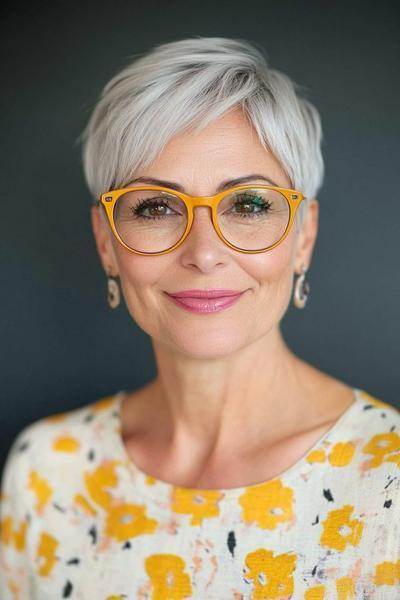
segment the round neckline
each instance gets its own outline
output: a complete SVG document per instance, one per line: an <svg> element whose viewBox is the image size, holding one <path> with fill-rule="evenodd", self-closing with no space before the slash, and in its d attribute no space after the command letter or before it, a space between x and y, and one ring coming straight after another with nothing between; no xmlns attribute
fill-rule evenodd
<svg viewBox="0 0 400 600"><path fill-rule="evenodd" d="M123 441L121 433L121 407L123 399L128 395L127 390L120 390L113 396L112 412L117 421L117 426L112 428L113 438L111 446L121 460L132 476L139 494L150 500L160 501L160 497L169 497L174 490L203 495L219 493L223 498L236 498L246 491L268 484L274 480L294 476L305 469L310 470L314 465L307 461L307 456L312 452L321 448L324 444L332 442L337 433L364 401L362 397L363 390L353 387L354 400L328 430L293 464L283 471L268 479L252 484L229 488L192 488L181 486L162 480L143 471L135 464L128 453Z"/></svg>

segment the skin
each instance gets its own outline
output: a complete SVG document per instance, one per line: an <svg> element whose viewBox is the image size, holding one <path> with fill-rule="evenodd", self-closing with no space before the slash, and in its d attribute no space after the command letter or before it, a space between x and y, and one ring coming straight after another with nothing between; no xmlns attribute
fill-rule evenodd
<svg viewBox="0 0 400 600"><path fill-rule="evenodd" d="M157 377L139 390L131 391L122 404L122 437L131 460L146 474L177 485L195 488L228 488L254 484L276 476L300 459L354 401L353 391L349 386L312 366L294 354L281 336L280 323L292 298L294 273L299 273L302 263L309 268L318 229L319 201L311 199L300 233L293 227L284 241L271 251L257 254L244 254L231 249L220 240L212 225L208 207L196 207L192 230L183 244L172 252L161 256L147 257L128 252L114 237L103 214L96 206L92 208L92 226L100 259L105 270L110 266L114 275L118 274L127 308L133 319L151 338L157 366ZM198 133L187 131L173 138L150 167L135 175L153 177L179 183L187 193L199 196L213 194L222 180L258 173L270 178L279 186L293 188L291 182L274 155L264 149L250 123L239 110L233 110ZM178 307L162 293L193 288L225 288L246 291L238 302L224 311L212 314L192 314Z"/></svg>

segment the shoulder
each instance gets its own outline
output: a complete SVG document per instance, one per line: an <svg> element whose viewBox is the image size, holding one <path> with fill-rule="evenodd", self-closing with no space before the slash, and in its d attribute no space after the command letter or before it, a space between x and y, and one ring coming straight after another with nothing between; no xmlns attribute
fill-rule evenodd
<svg viewBox="0 0 400 600"><path fill-rule="evenodd" d="M371 416L371 419L365 418L365 420L373 429L375 425L378 429L386 426L389 421L392 423L391 428L393 432L400 424L400 409L393 405L383 400L376 397L363 389L358 389L358 396L360 400L360 405L362 414Z"/></svg>
<svg viewBox="0 0 400 600"><path fill-rule="evenodd" d="M339 451L345 448L349 451L349 443L354 448L354 460L349 460L354 469L354 480L365 484L364 492L374 494L387 493L390 487L390 494L395 494L400 506L400 479L398 475L400 464L400 412L397 407L376 397L364 390L358 390L358 403L352 413L352 417L347 423L348 429L347 445L342 441L338 445Z"/></svg>
<svg viewBox="0 0 400 600"><path fill-rule="evenodd" d="M360 389L356 389L357 399L349 426L353 433L354 437L358 439L364 453L371 452L379 452L383 456L390 453L396 452L400 452L400 410L395 406L378 398L364 390Z"/></svg>
<svg viewBox="0 0 400 600"><path fill-rule="evenodd" d="M319 463L329 482L344 496L373 497L379 502L382 498L381 493L386 494L390 487L390 494L395 494L400 508L400 479L398 475L400 464L400 411L393 405L378 398L362 389L354 388L355 400L341 416L327 433L307 455L307 460L310 464Z"/></svg>
<svg viewBox="0 0 400 600"><path fill-rule="evenodd" d="M88 447L93 439L96 427L101 428L101 420L107 417L113 409L117 395L109 395L101 398L82 407L59 413L52 414L39 419L24 427L16 436L8 452L2 473L1 490L1 502L5 499L30 488L39 496L44 490L42 475L44 474L53 479L61 479L67 474L68 466L74 467L81 463L85 460Z"/></svg>
<svg viewBox="0 0 400 600"><path fill-rule="evenodd" d="M74 444L71 434L69 437L64 435L67 431L78 435L87 429L86 425L92 421L97 413L101 413L111 406L114 400L114 396L107 396L85 406L63 412L51 414L41 418L29 424L20 431L14 440L9 453L9 457L21 454L28 456L33 453L35 449L39 449L43 450L51 445L54 450L65 451L71 450Z"/></svg>

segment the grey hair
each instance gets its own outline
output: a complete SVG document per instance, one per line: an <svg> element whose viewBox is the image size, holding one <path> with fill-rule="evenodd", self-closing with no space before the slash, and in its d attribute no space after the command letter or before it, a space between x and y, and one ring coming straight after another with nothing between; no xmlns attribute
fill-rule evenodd
<svg viewBox="0 0 400 600"><path fill-rule="evenodd" d="M188 127L199 131L231 109L240 107L253 126L263 146L275 155L291 182L292 187L303 192L307 199L314 198L323 182L324 167L321 149L322 133L319 113L311 102L297 93L300 86L283 73L268 66L268 59L263 49L242 39L198 36L159 45L143 55L135 55L134 60L119 72L106 84L81 136L84 174L89 188L96 201L101 193L127 185L139 170L146 168L153 162L171 138ZM307 201L301 204L296 227L302 222Z"/></svg>

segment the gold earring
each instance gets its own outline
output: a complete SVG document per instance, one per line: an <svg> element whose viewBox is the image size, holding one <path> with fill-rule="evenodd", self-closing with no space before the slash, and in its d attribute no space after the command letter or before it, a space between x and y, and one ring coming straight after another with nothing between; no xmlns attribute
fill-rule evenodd
<svg viewBox="0 0 400 600"><path fill-rule="evenodd" d="M294 289L293 302L296 307L300 309L304 308L310 294L310 287L309 283L305 279L307 269L304 264L301 267L301 273L298 277Z"/></svg>
<svg viewBox="0 0 400 600"><path fill-rule="evenodd" d="M111 275L111 267L108 267L107 270L108 279L107 280L107 298L109 306L114 309L117 308L120 303L120 289L116 277Z"/></svg>

